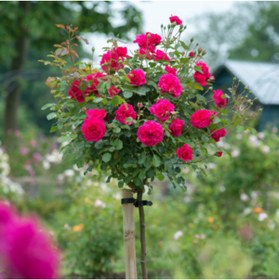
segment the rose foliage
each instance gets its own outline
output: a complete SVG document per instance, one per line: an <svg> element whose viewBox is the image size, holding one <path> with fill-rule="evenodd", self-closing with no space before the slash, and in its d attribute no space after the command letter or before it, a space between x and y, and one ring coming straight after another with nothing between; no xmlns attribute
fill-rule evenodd
<svg viewBox="0 0 279 280"><path fill-rule="evenodd" d="M163 180L166 176L174 186L186 186L181 170L185 164L196 168L200 163L204 164L221 152L215 143L226 134L225 129L232 122L228 120L228 114L233 115L234 107L229 105L230 97L218 89L214 89L212 84L214 80L207 65L203 62L204 50L193 45L193 40L186 44L180 37L187 27L172 17L167 27L162 27L162 35L147 32L136 36L134 43L137 49L132 51L116 40L109 40L111 47L104 48L104 53L96 66L91 63L75 62L78 55L74 49L76 40L83 39L75 34L76 29L66 26L58 26L69 34L70 40L56 46L56 51L49 56L53 59L44 63L60 67L63 76L48 78L46 82L57 103L47 104L43 109L50 108L51 112L47 118L58 120L51 130L62 133L64 154L73 156L79 166L85 166L90 170L97 167L109 173L108 180L116 177L120 188L125 184L135 190L139 190L146 186L151 188L153 179Z"/></svg>

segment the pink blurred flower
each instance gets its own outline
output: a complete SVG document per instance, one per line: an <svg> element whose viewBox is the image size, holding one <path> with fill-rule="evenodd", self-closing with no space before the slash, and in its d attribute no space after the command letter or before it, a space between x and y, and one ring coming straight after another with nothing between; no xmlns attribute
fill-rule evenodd
<svg viewBox="0 0 279 280"><path fill-rule="evenodd" d="M171 114L175 109L175 106L169 101L165 99L158 99L157 102L150 107L150 113L156 116L158 120L164 122L169 119L169 118Z"/></svg>
<svg viewBox="0 0 279 280"><path fill-rule="evenodd" d="M196 71L194 74L194 78L198 84L199 83L202 86L206 86L207 84L207 80L210 79L211 75L207 66L204 62L200 61L196 63L196 67L199 67L200 69L200 71Z"/></svg>
<svg viewBox="0 0 279 280"><path fill-rule="evenodd" d="M181 19L177 16L172 16L169 18L171 23L175 23L177 25L181 25L183 23Z"/></svg>
<svg viewBox="0 0 279 280"><path fill-rule="evenodd" d="M121 123L124 124L128 125L132 125L133 123L131 120L130 122L125 119L130 118L136 120L137 115L135 110L134 110L133 106L127 103L125 104L121 104L116 111L116 120Z"/></svg>
<svg viewBox="0 0 279 280"><path fill-rule="evenodd" d="M138 138L140 141L142 143L146 146L154 146L158 144L162 141L164 137L164 133L163 128L159 123L149 120L151 121L146 121L143 125L138 128L137 134Z"/></svg>
<svg viewBox="0 0 279 280"><path fill-rule="evenodd" d="M160 78L158 84L158 86L162 93L169 93L174 97L179 97L183 89L181 85L180 80L175 75L171 74L167 73L169 74L163 74Z"/></svg>
<svg viewBox="0 0 279 280"><path fill-rule="evenodd" d="M128 79L129 78L131 84L135 86L140 86L146 83L146 81L145 72L141 69L136 69L132 70L128 75Z"/></svg>
<svg viewBox="0 0 279 280"><path fill-rule="evenodd" d="M0 201L0 256L2 267L5 274L0 276L5 278L40 279L53 279L58 277L58 271L59 257L58 250L53 245L48 235L43 231L35 220L30 218L20 218L11 207Z"/></svg>

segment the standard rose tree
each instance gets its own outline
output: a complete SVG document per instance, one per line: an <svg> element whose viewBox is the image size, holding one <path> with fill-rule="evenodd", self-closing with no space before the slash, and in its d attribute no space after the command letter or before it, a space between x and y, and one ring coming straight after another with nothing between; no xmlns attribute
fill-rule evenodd
<svg viewBox="0 0 279 280"><path fill-rule="evenodd" d="M193 166L202 169L211 158L223 155L215 143L227 134L225 127L232 123L227 119L228 112L226 106L229 97L219 89L213 90L212 81L214 80L207 66L202 60L205 50L192 47L192 39L188 45L180 39L186 27L177 16L171 16L167 27L162 27L162 35L147 32L136 36L134 42L139 48L135 51L130 51L116 40L109 41L112 45L101 57L99 67L90 63L73 63L71 48L63 53L56 52L52 55L53 61L47 63L58 66L62 71L62 76L48 78L47 83L57 103L44 106L54 111L48 115L49 120L56 117L57 121L52 130L61 132L67 142L63 149L64 153L74 157L78 166L85 166L90 170L97 167L108 174L108 181L112 178L116 178L121 189L124 185L141 197L145 187L151 189L154 180L167 178L174 187L179 186L185 189L185 177L183 173L183 166ZM70 27L66 27L72 43L78 38Z"/></svg>

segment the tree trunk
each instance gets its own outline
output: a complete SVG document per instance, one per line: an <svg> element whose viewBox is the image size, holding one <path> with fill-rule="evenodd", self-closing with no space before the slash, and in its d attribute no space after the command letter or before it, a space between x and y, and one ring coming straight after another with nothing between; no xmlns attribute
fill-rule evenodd
<svg viewBox="0 0 279 280"><path fill-rule="evenodd" d="M27 51L28 39L27 29L24 23L24 19L28 14L31 2L27 1L20 1L17 3L18 7L17 23L18 31L17 36L15 40L15 48L16 54L12 60L10 70L14 72L17 77L14 82L9 84L6 90L6 94L4 120L4 135L8 136L10 131L12 133L16 131L17 127L17 111L20 99L21 83L20 82L25 60L26 55Z"/></svg>
<svg viewBox="0 0 279 280"><path fill-rule="evenodd" d="M127 204L123 204L123 233L124 239L125 261L125 269L126 279L137 279L137 264L136 260L135 239L135 234L134 211L134 205L133 203L129 203ZM124 189L122 191L122 197L123 199L128 198L133 198L133 194L130 190Z"/></svg>
<svg viewBox="0 0 279 280"><path fill-rule="evenodd" d="M145 228L145 221L144 208L141 202L142 202L143 191L138 191L137 202L139 203L138 210L139 208L139 213L140 231L140 235L141 253L141 263L142 279L148 279L147 267L146 260L146 247Z"/></svg>

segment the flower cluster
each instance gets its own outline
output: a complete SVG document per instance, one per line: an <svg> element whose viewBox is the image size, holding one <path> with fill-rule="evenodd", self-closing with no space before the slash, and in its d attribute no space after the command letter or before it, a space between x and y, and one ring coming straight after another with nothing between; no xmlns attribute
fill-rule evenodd
<svg viewBox="0 0 279 280"><path fill-rule="evenodd" d="M53 246L50 241L50 239L44 231L42 231L35 220L31 218L22 218L8 205L4 202L0 202L0 257L1 261L0 266L0 277L6 278L45 279L53 279L58 277L58 251Z"/></svg>
<svg viewBox="0 0 279 280"><path fill-rule="evenodd" d="M68 146L69 149L75 150L72 145L79 145L79 158L83 164L100 164L103 169L111 170L111 176L131 186L138 188L151 181L157 176L167 175L173 183L182 183L181 177L177 176L180 164L198 161L205 161L212 156L221 156L219 149L210 155L208 151L212 151L212 147L207 150L207 146L212 145L217 149L216 142L226 135L225 126L229 123L225 119L227 112L225 108L227 104L226 95L219 89L212 89L213 78L207 66L202 60L204 54L203 50L193 49L179 38L186 27L178 16L171 16L167 32L163 31L162 35L149 32L137 35L133 42L138 45L138 49L132 53L124 46L118 46L118 42L113 42L113 47L102 55L100 63L101 70L97 70L90 65L75 69L81 76L77 79L70 79L68 93L70 99L61 98L64 107L70 106L70 116L67 130L63 121L65 134L70 135L72 140ZM61 122L66 115L62 109L58 113ZM62 96L64 90L60 90Z"/></svg>

